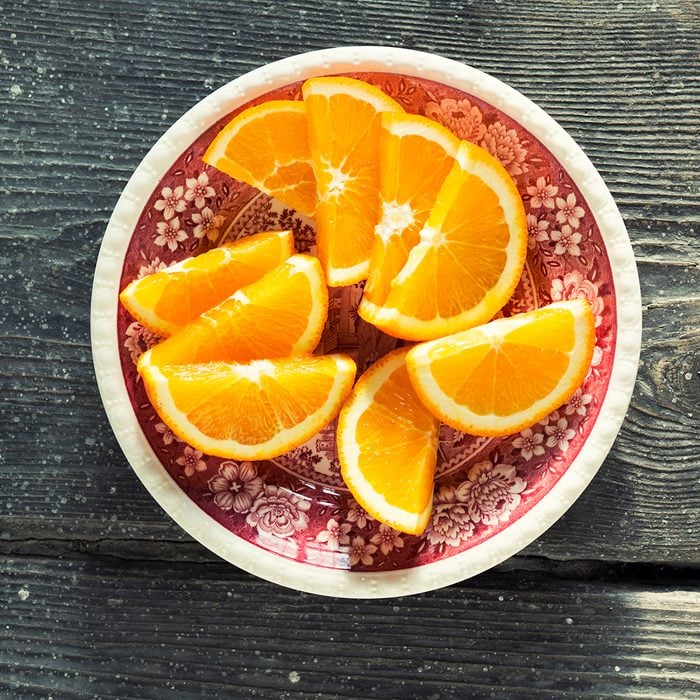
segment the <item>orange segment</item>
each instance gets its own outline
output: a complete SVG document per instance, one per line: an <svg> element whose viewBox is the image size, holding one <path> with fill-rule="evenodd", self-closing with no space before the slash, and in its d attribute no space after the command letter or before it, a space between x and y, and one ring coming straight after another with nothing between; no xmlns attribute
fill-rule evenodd
<svg viewBox="0 0 700 700"><path fill-rule="evenodd" d="M259 280L239 290L224 301L207 311L176 333L141 356L139 363L139 372L146 365L187 364L213 361L244 362L256 359L303 355L312 351L319 341L327 316L328 293L320 264L317 259L307 255L294 255Z"/></svg>
<svg viewBox="0 0 700 700"><path fill-rule="evenodd" d="M402 348L385 356L363 374L340 413L337 436L338 449L342 476L357 501L370 515L393 528L412 534L420 534L427 525L432 506L433 483L437 452L438 422L420 402L408 378L405 361L408 349Z"/></svg>
<svg viewBox="0 0 700 700"><path fill-rule="evenodd" d="M270 459L303 444L334 418L351 389L356 370L354 362L344 354L254 361L248 364L211 363L144 367L142 375L147 394L158 414L175 435L205 453L232 459L249 460Z"/></svg>
<svg viewBox="0 0 700 700"><path fill-rule="evenodd" d="M317 186L318 200L316 216L317 250L330 286L344 286L367 278L374 227L378 219L379 163L379 148L382 112L403 112L402 108L379 89L361 81L342 77L320 77L307 80L302 88L307 111L310 149Z"/></svg>
<svg viewBox="0 0 700 700"><path fill-rule="evenodd" d="M200 255L186 259L167 268L132 282L122 291L119 298L128 311L143 325L163 337L167 337L207 310L220 302L242 287L255 281L292 255L294 242L291 231L261 233L225 244Z"/></svg>
<svg viewBox="0 0 700 700"><path fill-rule="evenodd" d="M273 100L243 111L228 123L210 145L203 157L204 161L231 176L255 187L307 215L313 216L316 204L316 187L310 158L306 110L303 102L287 100Z"/></svg>
<svg viewBox="0 0 700 700"><path fill-rule="evenodd" d="M370 302L364 304L363 317L390 335L413 340L437 338L490 320L505 303L515 289L524 265L527 241L527 229L524 207L514 183L501 164L483 148L462 141L454 165L439 191L436 202L420 234L418 244L410 251L406 263L392 285L383 307L378 307Z"/></svg>
<svg viewBox="0 0 700 700"><path fill-rule="evenodd" d="M558 302L534 311L495 321L457 334L417 345L409 351L406 362L410 379L422 401L433 414L452 427L475 435L494 436L507 435L534 424L569 399L583 381L590 365L595 343L594 317L589 303L584 298L570 301Z"/></svg>
<svg viewBox="0 0 700 700"><path fill-rule="evenodd" d="M406 262L409 251L419 242L419 234L435 202L442 183L453 165L460 141L445 127L425 117L400 113L385 112L381 115L379 217L375 230L370 262L370 271L364 290L363 303L382 307L388 295L392 282ZM363 316L363 305L357 310Z"/></svg>

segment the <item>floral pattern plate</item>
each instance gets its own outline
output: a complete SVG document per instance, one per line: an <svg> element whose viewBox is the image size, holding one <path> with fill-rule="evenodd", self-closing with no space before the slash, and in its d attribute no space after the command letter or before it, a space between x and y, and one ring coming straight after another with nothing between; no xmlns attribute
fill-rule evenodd
<svg viewBox="0 0 700 700"><path fill-rule="evenodd" d="M555 521L585 488L609 450L624 416L636 374L641 330L639 288L632 252L622 220L605 185L582 151L551 118L514 90L475 69L429 54L383 47L333 49L296 56L261 68L228 84L195 106L163 136L132 176L110 220L97 264L92 307L93 352L98 382L108 416L127 458L152 495L179 524L213 551L242 568L284 585L322 594L361 597L401 595L439 587L480 572L524 547ZM307 76L343 73L377 85L407 110L440 121L458 136L479 144L500 159L519 187L527 212L529 232L527 265L515 294L501 313L506 316L563 299L585 297L595 311L597 341L592 367L584 383L569 402L532 427L503 439L476 438L442 426L432 519L422 537L408 536L376 522L354 501L340 479L333 423L304 445L276 459L257 463L217 459L180 442L161 421L150 405L135 368L139 355L159 340L117 304L118 293L130 281L221 243L264 230L293 229L297 252L315 252L314 222L279 202L205 165L201 156L218 131L240 110L270 99L301 99L301 84ZM332 290L328 318L318 352L344 351L353 354L361 371L401 343L366 324L355 312L363 289L359 285Z"/></svg>

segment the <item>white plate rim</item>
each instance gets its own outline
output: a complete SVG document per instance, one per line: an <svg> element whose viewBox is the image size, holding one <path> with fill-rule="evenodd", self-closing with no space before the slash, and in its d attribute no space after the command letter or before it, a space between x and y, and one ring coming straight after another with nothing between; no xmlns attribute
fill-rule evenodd
<svg viewBox="0 0 700 700"><path fill-rule="evenodd" d="M554 524L582 493L603 463L622 425L634 388L641 343L641 294L633 251L622 217L604 181L582 149L552 117L512 87L474 67L430 53L388 46L349 46L314 51L293 56L262 66L224 85L195 105L166 131L135 170L124 189L108 223L96 263L90 315L93 360L98 387L109 422L130 465L153 498L178 525L219 557L261 578L300 591L346 598L372 598L402 596L436 589L467 579L496 565L524 548ZM608 389L592 432L569 468L543 499L501 532L466 551L432 563L392 572L341 571L295 561L265 550L233 534L198 507L172 479L151 449L132 409L121 369L117 332L117 303L121 270L133 229L155 186L182 151L215 122L241 104L281 86L312 76L353 71L396 72L444 83L487 101L531 131L565 167L590 207L601 232L610 262L615 290L618 333Z"/></svg>

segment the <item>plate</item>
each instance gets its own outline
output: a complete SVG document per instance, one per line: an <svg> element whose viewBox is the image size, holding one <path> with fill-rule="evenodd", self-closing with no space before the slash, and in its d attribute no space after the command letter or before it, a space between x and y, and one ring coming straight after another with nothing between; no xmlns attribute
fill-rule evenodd
<svg viewBox="0 0 700 700"><path fill-rule="evenodd" d="M585 154L552 118L514 89L479 70L432 54L387 47L343 47L298 55L262 67L227 84L194 106L163 135L129 179L109 222L96 265L91 314L93 356L100 393L113 430L132 468L158 503L188 533L224 559L269 581L312 593L356 598L398 596L434 589L473 576L521 550L554 523L584 490L607 455L623 420L633 389L640 349L641 307L637 271L625 226L607 187ZM426 531L420 538L395 532L371 519L353 500L340 479L333 424L297 449L277 459L253 464L208 456L177 440L152 409L134 367L139 354L159 340L130 317L118 303L118 292L133 279L228 240L263 230L292 228L298 252L314 251L314 222L269 197L203 164L202 154L215 135L238 111L270 99L301 99L301 84L307 77L345 73L377 85L409 111L426 115L492 152L512 175L524 199L529 229L527 265L516 292L503 312L507 315L577 296L589 299L595 312L597 341L591 371L573 399L532 428L503 439L474 438L445 427L441 429L433 515ZM361 285L332 290L329 317L319 349L352 353L361 371L398 343L362 321L356 314Z"/></svg>

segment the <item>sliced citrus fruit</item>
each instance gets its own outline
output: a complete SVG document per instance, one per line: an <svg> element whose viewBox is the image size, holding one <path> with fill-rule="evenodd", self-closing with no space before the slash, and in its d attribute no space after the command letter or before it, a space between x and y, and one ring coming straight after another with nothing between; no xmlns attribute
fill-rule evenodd
<svg viewBox="0 0 700 700"><path fill-rule="evenodd" d="M169 267L132 282L118 296L125 307L140 323L161 336L167 337L207 310L233 294L236 290L257 280L293 254L294 240L291 231L261 232L234 242L229 242L200 255L188 258Z"/></svg>
<svg viewBox="0 0 700 700"><path fill-rule="evenodd" d="M583 299L555 303L537 310L502 319L446 337L420 344L412 348L407 355L407 366L411 381L422 401L433 414L452 427L471 434L487 436L508 435L534 424L569 399L584 380L591 362L595 341L594 318L590 304Z"/></svg>
<svg viewBox="0 0 700 700"><path fill-rule="evenodd" d="M356 370L354 362L344 354L254 361L246 364L216 362L184 365L146 366L142 375L147 394L158 414L175 435L204 453L226 458L246 460L268 459L284 453L308 440L334 418L351 389Z"/></svg>
<svg viewBox="0 0 700 700"><path fill-rule="evenodd" d="M361 376L340 414L337 433L338 451L342 476L357 502L373 517L395 529L412 534L420 534L427 525L431 511L439 423L420 402L409 380L405 362L408 349L402 348L384 356Z"/></svg>
<svg viewBox="0 0 700 700"><path fill-rule="evenodd" d="M318 195L316 218L317 250L331 287L355 283L367 277L374 227L378 219L379 163L379 148L382 111L403 112L402 107L378 88L358 80L342 77L320 77L307 80L302 88L308 119L310 148Z"/></svg>
<svg viewBox="0 0 700 700"><path fill-rule="evenodd" d="M524 208L516 186L501 164L484 149L463 140L458 151L454 165L439 191L436 202L404 266L396 277L383 306L378 307L369 302L363 304L362 317L390 335L412 340L434 339L485 322L492 318L513 293L523 269L527 244L527 226Z"/></svg>
<svg viewBox="0 0 700 700"><path fill-rule="evenodd" d="M245 110L231 120L216 137L203 156L204 161L227 174L279 199L291 207L310 216L314 215L316 202L316 186L310 159L306 110L303 102L288 100L272 100Z"/></svg>
<svg viewBox="0 0 700 700"><path fill-rule="evenodd" d="M382 306L388 295L392 282L407 260L409 251L418 243L420 232L436 200L440 187L453 165L460 142L447 128L423 116L386 112L381 115L379 213L379 220L374 230L374 239L370 259L370 269L363 296L364 305ZM362 316L362 305L359 310Z"/></svg>
<svg viewBox="0 0 700 700"><path fill-rule="evenodd" d="M211 308L177 332L145 353L139 360L139 371L146 365L184 364L214 361L235 362L247 362L251 360L303 355L312 351L319 341L327 316L328 293L320 263L316 258L306 255L294 255L255 282L239 290L218 305Z"/></svg>

